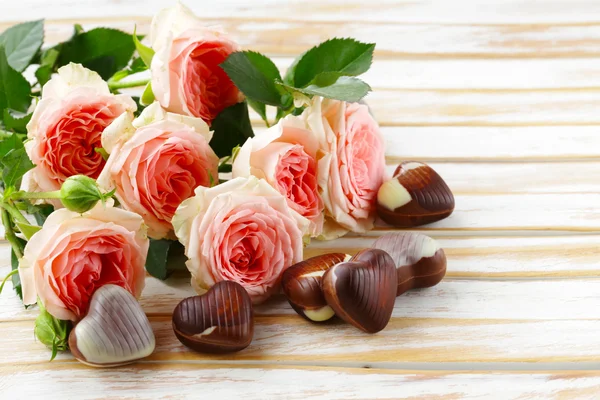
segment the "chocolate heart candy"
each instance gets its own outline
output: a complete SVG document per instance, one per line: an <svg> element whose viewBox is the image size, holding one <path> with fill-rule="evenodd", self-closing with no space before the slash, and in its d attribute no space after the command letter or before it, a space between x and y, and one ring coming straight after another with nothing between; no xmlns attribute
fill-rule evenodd
<svg viewBox="0 0 600 400"><path fill-rule="evenodd" d="M389 255L384 251L377 249L366 249L361 251L348 262L343 262L335 265L326 271L322 279L322 287L325 299L330 306L340 318L366 332L375 333L385 328L391 317L396 296L397 280L395 264Z"/></svg>
<svg viewBox="0 0 600 400"><path fill-rule="evenodd" d="M378 192L377 201L377 209L379 217L388 224L398 227L412 227L435 222L447 217L453 212L455 205L454 196L445 182L432 168L425 164L417 162L403 162L397 168L392 179L382 184Z"/></svg>
<svg viewBox="0 0 600 400"><path fill-rule="evenodd" d="M321 289L321 283L322 277L326 270L338 263L349 260L350 256L343 253L332 253L313 257L292 266L285 270L282 276L282 288L292 308L300 315L311 321L320 322L328 320L335 315L333 309L328 306Z"/></svg>
<svg viewBox="0 0 600 400"><path fill-rule="evenodd" d="M240 284L230 281L221 281L216 284L206 293L200 296L195 296L184 299L175 308L172 319L173 329L175 334L181 343L192 349L200 352L215 353L222 353L239 351L247 347L252 341L254 329L252 302L247 292Z"/></svg>
<svg viewBox="0 0 600 400"><path fill-rule="evenodd" d="M69 335L69 347L75 358L86 365L101 367L111 367L125 365L150 355L155 347L155 338L148 319L138 302L127 290L119 286L110 284L100 287L92 296L88 313L74 328Z"/></svg>
<svg viewBox="0 0 600 400"><path fill-rule="evenodd" d="M382 249L391 256L395 263L397 270L398 285L397 290L397 296L411 289L430 287L439 283L445 275L447 262L444 250L440 248L438 242L431 238L422 234L407 232L397 232L383 235L374 242L372 248Z"/></svg>

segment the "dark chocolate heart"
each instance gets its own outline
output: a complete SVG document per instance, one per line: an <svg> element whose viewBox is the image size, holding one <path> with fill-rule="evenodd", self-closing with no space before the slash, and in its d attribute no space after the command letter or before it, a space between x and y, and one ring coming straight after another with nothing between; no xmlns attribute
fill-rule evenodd
<svg viewBox="0 0 600 400"><path fill-rule="evenodd" d="M252 301L244 288L236 282L228 281L221 281L216 284L206 293L200 296L189 297L181 301L174 310L172 320L174 333L183 344L196 351L210 353L222 353L239 351L247 347L252 341L254 329Z"/></svg>
<svg viewBox="0 0 600 400"><path fill-rule="evenodd" d="M361 251L348 262L343 262L335 265L326 271L322 279L322 287L325 298L330 307L335 311L336 315L347 322L368 333L375 333L385 328L391 317L396 297L397 283L396 269L394 262L386 252L378 249L366 249Z"/></svg>

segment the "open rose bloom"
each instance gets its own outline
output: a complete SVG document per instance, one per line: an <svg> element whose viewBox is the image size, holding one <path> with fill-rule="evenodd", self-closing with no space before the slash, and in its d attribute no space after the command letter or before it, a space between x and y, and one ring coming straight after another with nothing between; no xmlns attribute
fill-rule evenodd
<svg viewBox="0 0 600 400"><path fill-rule="evenodd" d="M174 238L171 221L176 209L182 201L190 197L197 186L210 186L212 182L218 182L218 158L209 145L212 134L208 126L202 119L167 113L155 102L144 110L136 120L128 113L123 114L106 129L102 137L102 145L110 155L105 168L98 180L98 184L107 191L116 188L116 196L123 207L142 216L149 228L148 233L151 238Z"/></svg>
<svg viewBox="0 0 600 400"><path fill-rule="evenodd" d="M322 230L324 218L323 209L323 201L319 193L317 170L318 159L323 155L319 150L319 142L313 131L307 130L303 120L293 116L288 116L276 125L247 140L238 153L232 167L233 177L247 177L251 175L264 179L272 186L285 196L291 209L310 221L309 234L314 237L319 236Z"/></svg>
<svg viewBox="0 0 600 400"><path fill-rule="evenodd" d="M243 100L243 96L219 65L232 53L238 50L238 45L221 32L206 28L200 19L194 16L191 10L179 3L176 6L162 10L153 18L150 35L151 46L155 52L151 66L152 81L151 81L153 93L162 106L169 111L201 118L210 125L215 118L222 110Z"/></svg>
<svg viewBox="0 0 600 400"><path fill-rule="evenodd" d="M34 304L39 297L48 312L58 319L76 321L82 318L88 310L90 299L95 290L105 284L114 284L125 288L136 297L140 297L145 281L145 271L144 267L149 244L142 218L136 214L99 203L95 208L83 214L74 213L66 209L60 209L49 216L41 230L34 234L26 245L24 255L19 264L19 274L21 278L24 304Z"/></svg>
<svg viewBox="0 0 600 400"><path fill-rule="evenodd" d="M81 174L94 178L98 177L105 164L101 155L94 150L101 147L101 136L104 129L115 119L124 113L132 115L137 106L130 97L125 95L112 95L107 85L96 72L91 71L78 64L70 64L60 68L57 73L43 88L41 99L37 105L27 128L29 141L25 145L27 153L36 167L27 174L23 189L30 191L53 191L59 189L66 178L74 175Z"/></svg>
<svg viewBox="0 0 600 400"><path fill-rule="evenodd" d="M365 105L315 97L302 116L319 141L319 145L325 155L318 162L320 192L325 206L326 219L323 229L322 238L331 239L341 236L347 232L365 232L373 228L376 210L376 202L377 192L384 179L385 171L385 149L383 137L376 122Z"/></svg>
<svg viewBox="0 0 600 400"><path fill-rule="evenodd" d="M264 180L254 177L244 178L240 177L211 188L198 187L194 196L183 202L173 218L173 225L178 238L185 247L188 259L187 266L192 275L192 284L198 293L203 293L219 281L230 280L241 284L248 292L254 303L262 302L279 289L281 274L287 268L303 259L303 237L308 227L307 220L291 210L285 198Z"/></svg>

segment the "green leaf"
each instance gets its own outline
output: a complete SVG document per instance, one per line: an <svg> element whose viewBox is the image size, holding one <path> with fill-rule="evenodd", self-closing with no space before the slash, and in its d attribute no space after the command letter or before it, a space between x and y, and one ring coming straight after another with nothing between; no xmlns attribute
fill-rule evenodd
<svg viewBox="0 0 600 400"><path fill-rule="evenodd" d="M164 280L174 271L179 270L186 270L185 263L186 258L184 254L184 247L177 241L165 239L155 240L157 239L150 239L150 244L146 264L146 269L149 274L159 279Z"/></svg>
<svg viewBox="0 0 600 400"><path fill-rule="evenodd" d="M151 82L148 82L140 98L140 104L144 106L147 106L151 104L155 101L155 97L152 89Z"/></svg>
<svg viewBox="0 0 600 400"><path fill-rule="evenodd" d="M21 112L26 112L31 102L30 91L31 93L31 88L29 82L18 72L9 65L6 56L4 48L0 45L0 110L3 116L3 110L9 108Z"/></svg>
<svg viewBox="0 0 600 400"><path fill-rule="evenodd" d="M314 78L318 75L324 72L333 72L338 74L338 76L357 76L367 71L370 67L372 60L375 44L371 43L363 43L350 38L334 38L312 48L303 55L292 70L294 86L298 88L302 88L310 85Z"/></svg>
<svg viewBox="0 0 600 400"><path fill-rule="evenodd" d="M12 284L15 291L21 300L23 299L22 292L22 288L20 279L20 275L17 273L11 276ZM19 265L19 261L11 246L11 271L17 270ZM27 242L22 239L17 237L17 241L22 253ZM26 309L29 305L25 305Z"/></svg>
<svg viewBox="0 0 600 400"><path fill-rule="evenodd" d="M22 223L15 220L15 224L18 228L21 233L25 236L27 240L31 239L32 236L40 230L41 230L41 226Z"/></svg>
<svg viewBox="0 0 600 400"><path fill-rule="evenodd" d="M275 83L277 81L281 81L281 77L279 71L273 62L267 57L259 53L251 51L245 51L241 52L234 52L220 65L234 83L248 98L265 104L280 107L282 104L282 94Z"/></svg>
<svg viewBox="0 0 600 400"><path fill-rule="evenodd" d="M23 142L19 138L17 134L13 134L1 140L0 141L0 161L11 151L16 149L20 149L24 148Z"/></svg>
<svg viewBox="0 0 600 400"><path fill-rule="evenodd" d="M290 90L295 90L307 95L315 95L327 98L337 99L348 102L357 102L367 95L371 89L370 86L358 78L341 76L332 84L321 86L317 84L312 84L304 88L295 88L282 84L280 84ZM325 79L323 83L329 82L329 79Z"/></svg>
<svg viewBox="0 0 600 400"><path fill-rule="evenodd" d="M148 68L151 66L151 62L153 57L155 53L153 49L141 43L136 33L137 26L134 26L134 31L132 36L135 47L140 57Z"/></svg>
<svg viewBox="0 0 600 400"><path fill-rule="evenodd" d="M150 275L162 280L166 279L168 277L167 264L169 248L174 241L165 239L159 240L151 239L146 262L146 269Z"/></svg>
<svg viewBox="0 0 600 400"><path fill-rule="evenodd" d="M21 179L25 173L34 167L24 148L19 148L9 152L0 161L3 166L2 177L6 188L13 186L16 187L20 187Z"/></svg>
<svg viewBox="0 0 600 400"><path fill-rule="evenodd" d="M295 82L295 72L297 65L302 58L303 58L306 53L306 52L300 55L294 60L290 66L286 71L283 81L286 84L290 86L294 86Z"/></svg>
<svg viewBox="0 0 600 400"><path fill-rule="evenodd" d="M269 124L268 119L266 113L266 106L265 104L248 98L247 101L250 106L255 110L267 125L268 126Z"/></svg>
<svg viewBox="0 0 600 400"><path fill-rule="evenodd" d="M38 225L42 226L47 218L54 210L54 206L50 204L42 204L34 205L28 201L26 205L27 213L34 216Z"/></svg>
<svg viewBox="0 0 600 400"><path fill-rule="evenodd" d="M99 73L101 77L105 80L109 78L116 72L122 69L127 65L135 50L135 46L129 34L115 29L103 28L98 28L76 35L69 41L61 44L60 49L60 54L58 58L58 66L67 65L69 62L80 63L86 67Z"/></svg>
<svg viewBox="0 0 600 400"><path fill-rule="evenodd" d="M30 63L42 45L44 37L44 32L43 28L44 24L44 20L38 20L23 23L13 26L0 35L0 46L5 48L5 50L9 65L17 71L22 72Z"/></svg>
<svg viewBox="0 0 600 400"><path fill-rule="evenodd" d="M20 133L27 133L26 127L32 116L32 113L27 114L18 112L7 108L8 109L4 109L4 113L3 120L5 128L12 131Z"/></svg>
<svg viewBox="0 0 600 400"><path fill-rule="evenodd" d="M51 78L51 76L53 72L52 68L48 66L40 66L35 72L35 76L40 86L44 86Z"/></svg>
<svg viewBox="0 0 600 400"><path fill-rule="evenodd" d="M210 144L217 156L222 157L230 155L234 147L241 145L250 137L254 136L248 113L248 107L246 102L241 102L227 108L222 111L215 119L212 123L211 128L214 132Z"/></svg>

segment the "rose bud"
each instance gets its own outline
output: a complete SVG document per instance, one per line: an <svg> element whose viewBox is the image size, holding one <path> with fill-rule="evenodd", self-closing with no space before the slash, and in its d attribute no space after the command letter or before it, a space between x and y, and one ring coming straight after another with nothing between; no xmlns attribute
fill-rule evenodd
<svg viewBox="0 0 600 400"><path fill-rule="evenodd" d="M203 21L196 17L190 9L179 3L173 7L164 9L154 17L151 25L150 38L151 46L155 52L151 65L151 85L155 97L165 109L172 112L202 118L209 126L222 110L243 100L243 96L219 65L232 53L239 50L239 46L220 31L206 28Z"/></svg>
<svg viewBox="0 0 600 400"><path fill-rule="evenodd" d="M29 192L47 192L60 190L62 183L70 176L81 174L96 179L106 163L102 155L95 150L101 147L101 135L104 129L123 113L133 114L136 109L136 103L128 95L112 95L107 85L97 73L85 68L79 64L69 64L58 69L58 73L43 87L41 97L27 126L28 140L25 144L26 152L35 166L23 179L22 189ZM60 207L59 201L51 201L56 207Z"/></svg>
<svg viewBox="0 0 600 400"><path fill-rule="evenodd" d="M113 200L109 200L104 204L98 204L93 209L82 214L64 208L54 212L48 217L40 230L31 237L25 247L23 256L19 262L19 273L21 280L24 305L35 304L39 299L49 313L60 320L78 321L87 313L92 295L96 289L106 284L112 284L120 286L139 298L145 283L145 263L149 244L142 218L138 215L125 210L112 207Z"/></svg>
<svg viewBox="0 0 600 400"><path fill-rule="evenodd" d="M317 166L319 162L319 148L318 141L314 133L308 130L302 120L293 116L288 116L272 127L247 140L238 152L232 167L233 177L246 177L252 175L264 179L272 186L285 196L291 209L308 219L310 223L309 232L312 237L320 236L323 226L323 201L319 192L317 177Z"/></svg>
<svg viewBox="0 0 600 400"><path fill-rule="evenodd" d="M83 213L93 208L100 200L104 201L111 196L111 193L103 194L100 190L95 180L83 175L77 175L67 178L61 187L60 194L62 204L71 211Z"/></svg>
<svg viewBox="0 0 600 400"><path fill-rule="evenodd" d="M320 144L320 151L328 155L319 161L318 180L325 208L325 221L322 237L326 239L332 239L343 235L349 231L361 233L373 228L376 212L376 204L377 192L383 181L385 172L385 153L384 140L377 123L370 113L366 105L316 97L301 116L317 137Z"/></svg>
<svg viewBox="0 0 600 400"><path fill-rule="evenodd" d="M177 236L185 248L185 253L189 260L186 264L192 275L192 285L199 294L203 294L218 282L227 280L239 283L248 293L254 304L264 301L272 294L279 291L282 272L292 265L303 260L303 235L307 232L308 221L290 209L285 198L264 180L252 176L248 178L236 178L211 188L199 187L195 189L195 196L184 201L179 207L173 218L173 225Z"/></svg>
<svg viewBox="0 0 600 400"><path fill-rule="evenodd" d="M47 347L52 350L51 361L56 357L58 351L64 351L68 349L68 338L71 325L69 321L60 320L49 314L41 302L37 302L41 312L36 319L35 322L34 332L38 340Z"/></svg>

